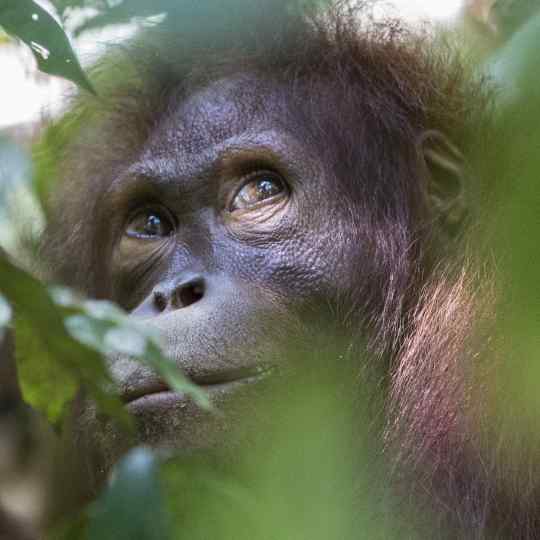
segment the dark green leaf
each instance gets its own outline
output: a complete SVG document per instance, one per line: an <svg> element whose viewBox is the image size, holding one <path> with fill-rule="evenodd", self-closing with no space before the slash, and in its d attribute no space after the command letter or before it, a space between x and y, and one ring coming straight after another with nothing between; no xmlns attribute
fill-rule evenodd
<svg viewBox="0 0 540 540"><path fill-rule="evenodd" d="M3 0L0 10L0 24L6 32L17 37L30 47L37 61L39 69L49 74L63 77L74 82L91 93L95 92L90 82L84 73L66 35L61 27L51 15L32 0Z"/></svg>
<svg viewBox="0 0 540 540"><path fill-rule="evenodd" d="M142 448L137 448L129 453L121 462L116 469L113 477L114 481L106 492L93 506L90 510L90 523L88 536L89 540L166 540L171 537L169 529L169 522L160 486L157 463L151 452Z"/></svg>

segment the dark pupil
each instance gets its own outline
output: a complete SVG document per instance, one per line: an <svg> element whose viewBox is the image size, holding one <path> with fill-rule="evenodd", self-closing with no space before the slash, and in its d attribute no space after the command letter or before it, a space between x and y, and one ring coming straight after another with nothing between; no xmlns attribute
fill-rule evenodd
<svg viewBox="0 0 540 540"><path fill-rule="evenodd" d="M260 179L257 184L257 188L262 199L271 197L277 194L281 191L281 187L275 180L269 179Z"/></svg>
<svg viewBox="0 0 540 540"><path fill-rule="evenodd" d="M161 220L158 216L154 214L150 214L147 219L144 229L145 234L151 236L155 236L160 234L162 229Z"/></svg>

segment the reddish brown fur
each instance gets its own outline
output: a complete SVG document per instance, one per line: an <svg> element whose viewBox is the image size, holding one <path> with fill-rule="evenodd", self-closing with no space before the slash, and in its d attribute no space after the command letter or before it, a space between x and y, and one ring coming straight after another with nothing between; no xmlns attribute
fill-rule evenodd
<svg viewBox="0 0 540 540"><path fill-rule="evenodd" d="M496 326L495 309L497 305L493 272L479 272L475 266L465 265L460 274L438 272L424 288L413 314L408 335L403 341L392 374L388 407L388 422L385 436L387 451L395 461L396 481L405 483L409 498L411 486L416 494L416 512L427 495L426 511L432 511L441 537L502 539L509 538L531 539L539 537L540 525L537 503L540 499L539 465L537 452L538 442L532 425L525 419L525 429L518 427L520 419L527 416L527 412L516 410L511 397L500 393L509 385L495 381L502 362L500 341L491 338L502 329Z"/></svg>

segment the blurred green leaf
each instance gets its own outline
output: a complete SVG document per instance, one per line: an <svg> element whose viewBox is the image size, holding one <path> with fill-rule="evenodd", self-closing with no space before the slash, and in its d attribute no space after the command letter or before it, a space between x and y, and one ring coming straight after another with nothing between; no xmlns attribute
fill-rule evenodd
<svg viewBox="0 0 540 540"><path fill-rule="evenodd" d="M58 11L59 13L63 13L67 10L74 8L79 8L88 7L96 9L103 9L107 8L109 4L113 4L118 2L122 0L52 0L52 3Z"/></svg>
<svg viewBox="0 0 540 540"><path fill-rule="evenodd" d="M171 360L165 357L161 351L160 336L156 331L137 320L129 317L116 305L107 301L83 300L79 298L68 289L55 287L50 292L57 303L70 311L65 320L66 327L73 338L107 356L115 354L126 354L132 358L150 366L165 380L174 391L187 394L202 408L211 409L211 405L207 395L202 389L187 379Z"/></svg>
<svg viewBox="0 0 540 540"><path fill-rule="evenodd" d="M0 293L0 332L8 325L11 320L12 311L10 306L4 297Z"/></svg>
<svg viewBox="0 0 540 540"><path fill-rule="evenodd" d="M320 540L354 538L379 539L416 538L414 518L404 523L403 513L392 513L393 504L377 477L386 475L374 437L370 439L367 419L355 408L355 414L343 404L350 403L350 385L347 381L336 387L334 378L316 381L310 372L286 391L284 383L272 389L272 398L256 405L269 414L269 418L258 417L256 424L257 434L248 444L235 447L233 460L226 453L224 463L211 454L181 455L161 466L161 477L166 495L166 503L173 523L174 539L181 540L231 539L238 540ZM362 426L363 441L356 435L358 426ZM422 520L429 523L429 515L422 515Z"/></svg>
<svg viewBox="0 0 540 540"><path fill-rule="evenodd" d="M110 486L102 496L91 507L89 511L90 521L88 536L89 540L166 540L170 538L169 521L160 487L157 462L152 453L148 450L141 448L136 448L125 457L116 468L113 474L113 480Z"/></svg>
<svg viewBox="0 0 540 540"><path fill-rule="evenodd" d="M30 157L22 148L5 137L0 136L0 208L6 204L6 197L20 186L28 184L31 177L32 167Z"/></svg>
<svg viewBox="0 0 540 540"><path fill-rule="evenodd" d="M537 390L540 371L540 264L537 254L540 235L540 153L540 73L538 66L540 35L540 2L497 2L499 10L504 6L521 10L520 25L511 38L496 54L487 65L487 70L499 86L494 151L485 157L492 162L494 196L493 251L497 266L497 276L499 283L497 314L497 327L493 334L495 356L504 360L493 376L496 381L492 385L497 391L493 401L495 417L492 424L498 426L497 437L501 440L506 439L505 448L513 446L511 441L519 441L515 446L516 458L528 449L537 452L539 437L537 426L540 409L540 395Z"/></svg>
<svg viewBox="0 0 540 540"><path fill-rule="evenodd" d="M494 19L499 30L507 37L516 31L540 10L540 0L496 0L491 9L490 17Z"/></svg>
<svg viewBox="0 0 540 540"><path fill-rule="evenodd" d="M538 39L540 35L540 13L532 18L510 39L506 45L491 58L486 67L489 74L501 87L502 91L499 98L500 104L504 106L525 99L537 99L540 95L540 72L538 68Z"/></svg>
<svg viewBox="0 0 540 540"><path fill-rule="evenodd" d="M43 338L37 334L28 318L21 317L17 319L15 336L17 347L16 351L20 384L21 390L25 400L37 410L43 413L52 424L57 423L62 417L66 404L74 398L78 388L78 382L71 372L64 367L62 363L52 356L48 349L43 347Z"/></svg>
<svg viewBox="0 0 540 540"><path fill-rule="evenodd" d="M254 474L248 469L249 457L240 452L239 471L223 471L201 457L177 458L162 465L160 472L161 480L166 498L166 507L170 514L173 525L174 539L202 540L206 538L235 538L235 540L262 540L268 533L270 538L280 539L280 535L276 534L278 525L265 531L266 521L265 517L272 513L275 499L258 497L257 488L264 480L264 469L257 469ZM281 492L276 492L273 496L289 500L289 486L284 485ZM277 451L281 441L274 440L274 447ZM243 473L247 473L247 478L243 478ZM276 476L279 471L273 471ZM243 480L247 485L242 485Z"/></svg>
<svg viewBox="0 0 540 540"><path fill-rule="evenodd" d="M31 197L31 180L33 169L30 155L22 148L7 138L0 135L0 245L9 252L21 238L16 232L24 228L26 234L23 239L30 244L31 237L28 217L29 213L21 212L21 208L35 210L36 214L31 226L35 232L38 229L41 215L39 210L37 201Z"/></svg>
<svg viewBox="0 0 540 540"><path fill-rule="evenodd" d="M82 69L77 58L63 29L50 14L32 0L4 0L0 6L0 24L6 32L17 37L31 48L40 70L46 73L63 77L75 83L85 90L95 94L93 87Z"/></svg>
<svg viewBox="0 0 540 540"><path fill-rule="evenodd" d="M101 410L122 421L126 426L130 424L130 419L119 399L109 394L105 389L111 387L112 382L101 355L85 346L71 337L64 326L63 314L54 303L45 285L23 270L17 267L6 258L0 256L0 290L16 312L15 330L17 343L17 360L24 397L29 403L48 415L49 420L54 423L58 421L60 412L73 394L73 388L82 385L96 401ZM49 385L46 393L43 386L45 382ZM47 400L54 401L50 407Z"/></svg>
<svg viewBox="0 0 540 540"><path fill-rule="evenodd" d="M88 533L88 519L86 513L81 511L79 515L66 515L64 519L59 524L55 524L53 528L48 531L44 540L88 540L87 531Z"/></svg>

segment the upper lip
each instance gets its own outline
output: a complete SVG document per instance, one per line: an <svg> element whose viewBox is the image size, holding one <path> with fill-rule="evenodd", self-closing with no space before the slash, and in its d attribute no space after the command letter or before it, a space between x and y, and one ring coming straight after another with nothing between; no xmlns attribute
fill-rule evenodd
<svg viewBox="0 0 540 540"><path fill-rule="evenodd" d="M245 367L197 374L192 374L188 377L192 382L200 386L213 386L242 380L258 376L261 376L270 371L270 366L258 366ZM156 377L155 379L145 381L141 381L140 386L125 388L121 395L121 399L126 404L144 396L172 390L163 380Z"/></svg>

